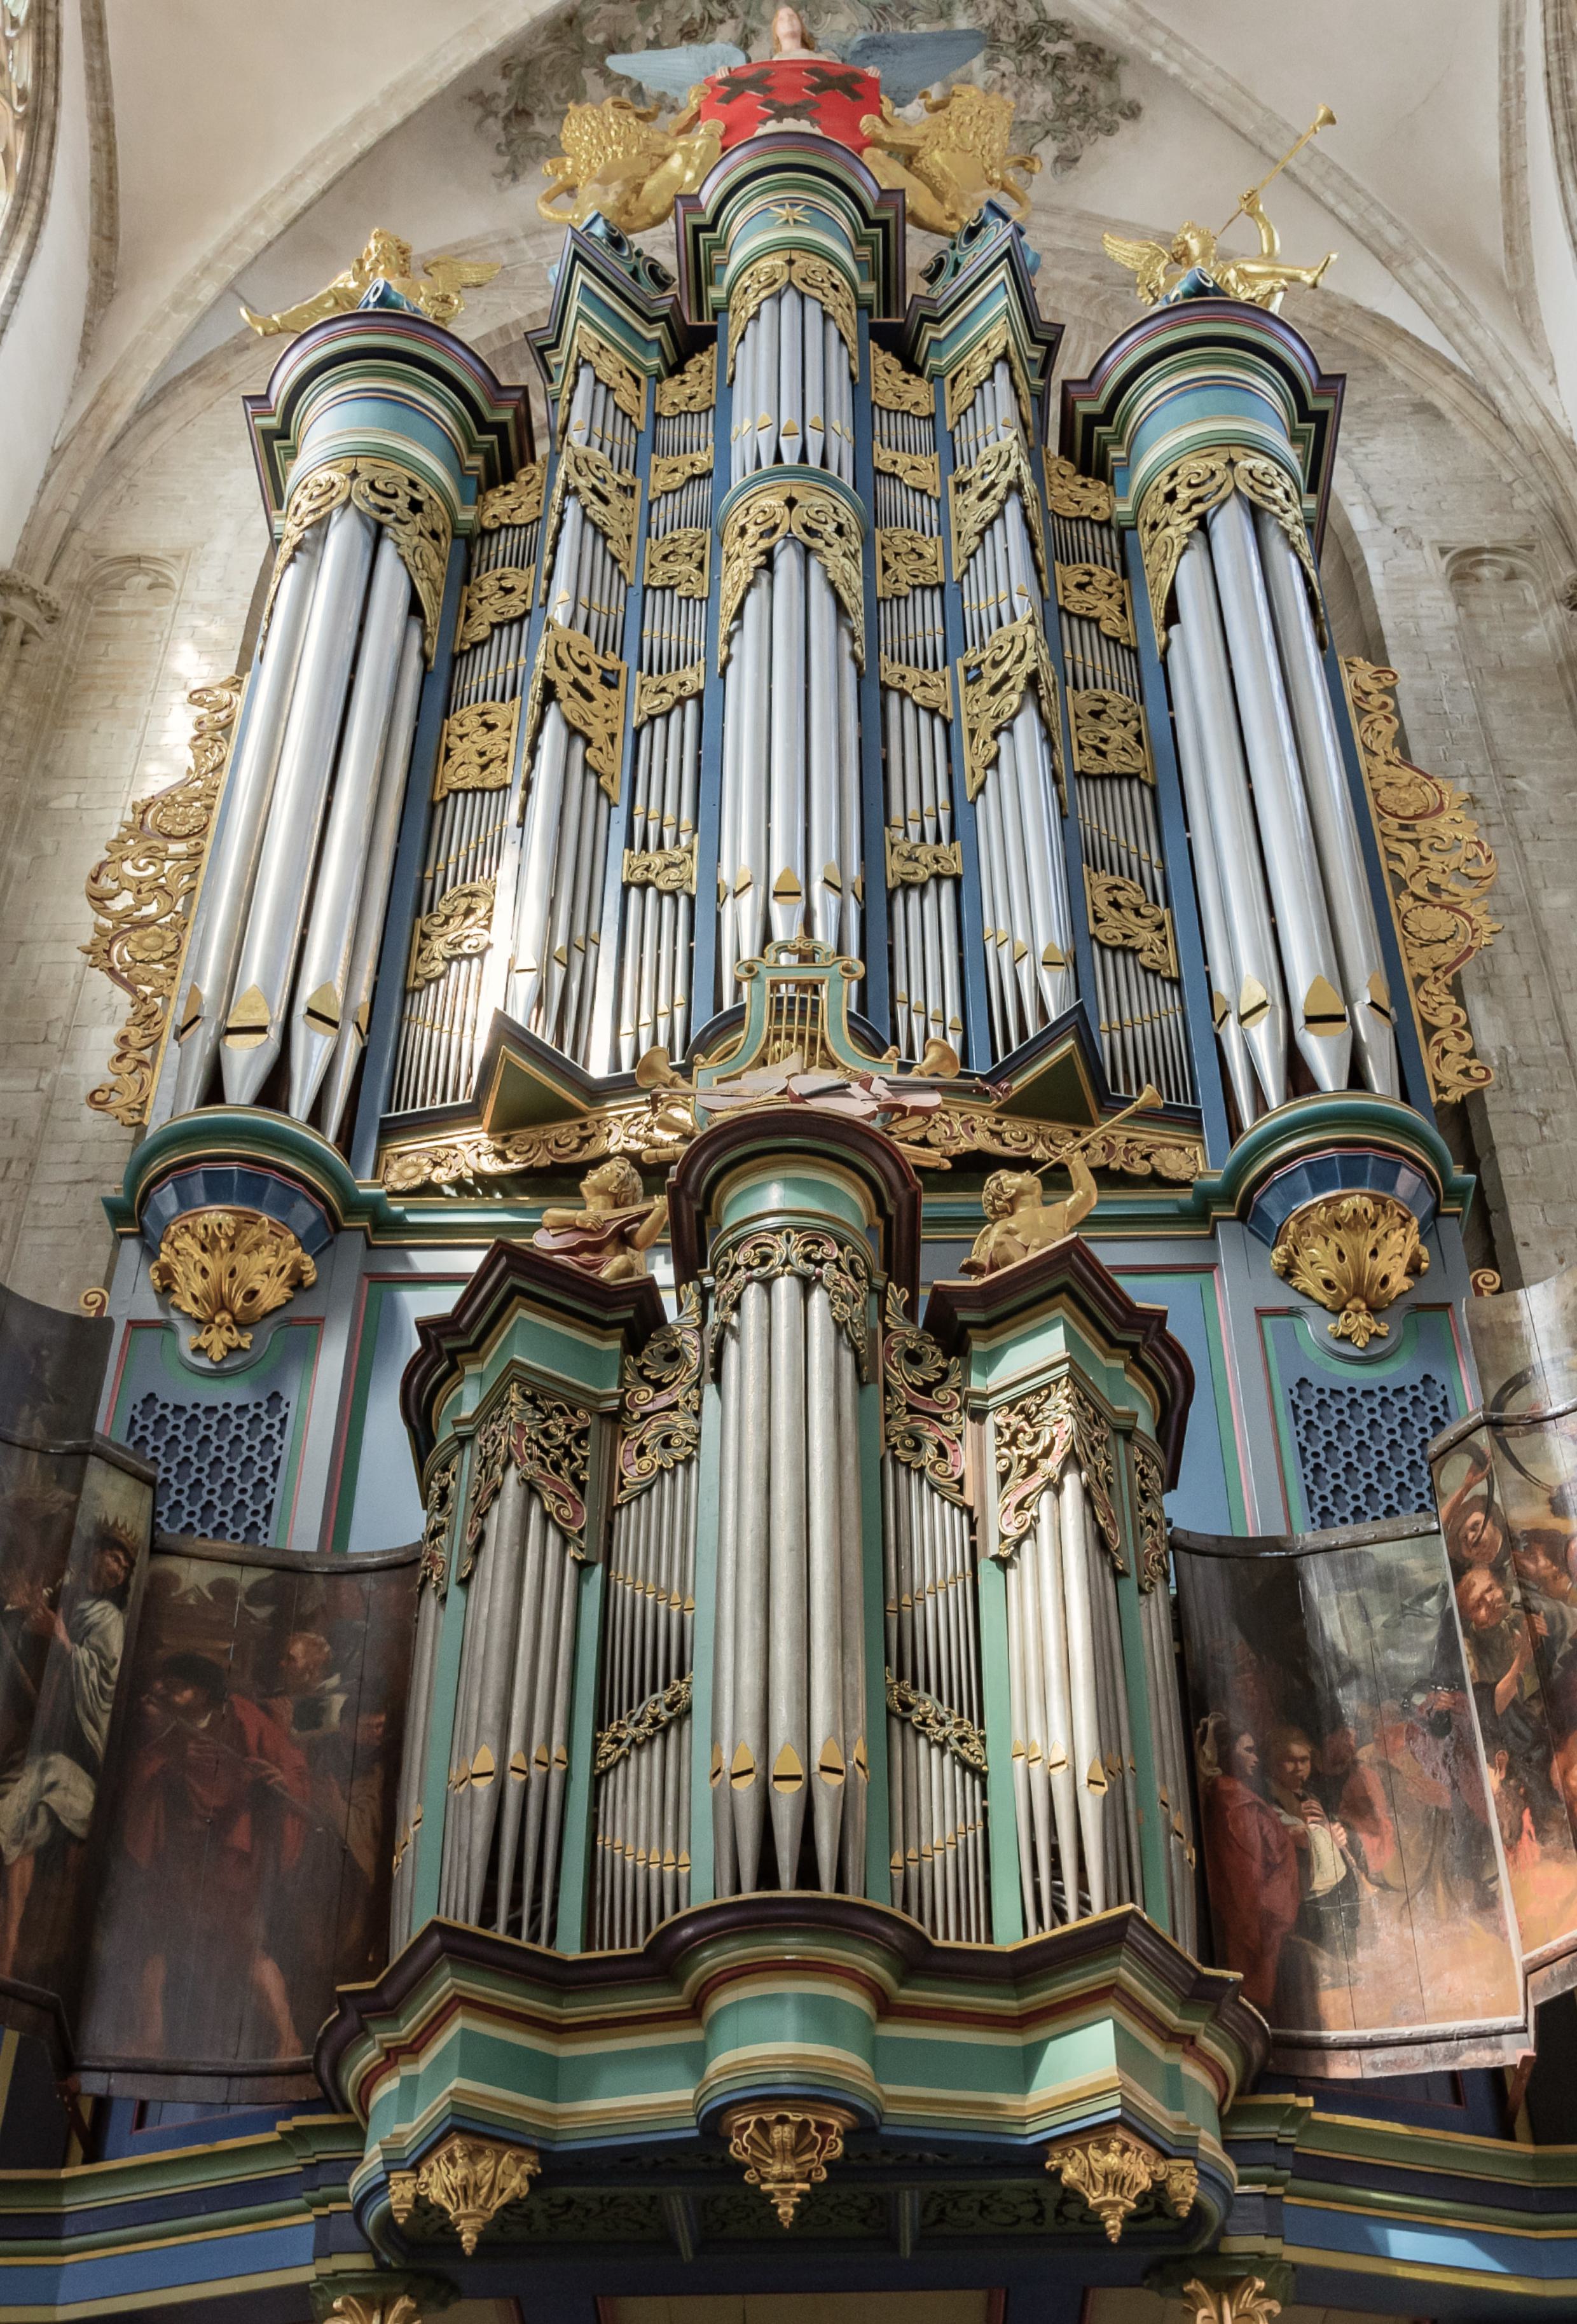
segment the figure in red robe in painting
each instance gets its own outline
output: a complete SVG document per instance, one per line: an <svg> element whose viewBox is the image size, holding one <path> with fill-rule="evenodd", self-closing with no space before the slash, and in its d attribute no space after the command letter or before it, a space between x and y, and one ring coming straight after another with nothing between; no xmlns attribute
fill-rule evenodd
<svg viewBox="0 0 1577 2324"><path fill-rule="evenodd" d="M1225 1717L1216 1713L1203 1722L1197 1741L1207 1884L1220 1942L1222 1965L1240 1972L1244 1997L1267 2015L1270 2013L1284 1942L1297 1919L1302 1896L1297 1858L1286 1826L1259 1788L1260 1761L1253 1736L1244 1729L1233 1731Z"/></svg>
<svg viewBox="0 0 1577 2324"><path fill-rule="evenodd" d="M214 2058L256 2050L255 2042L236 2038L248 2000L261 2012L276 2057L300 2058L305 2046L294 2021L285 1974L264 1941L271 1905L278 1921L278 1878L298 1863L310 1815L308 1761L298 1744L261 1705L230 1692L223 1670L205 1655L180 1653L166 1657L143 1706L146 1720L133 1759L123 1812L122 1845L146 1877L145 1950L138 1975L143 2054ZM225 1957L247 1963L245 1978L212 1979L212 1962Z"/></svg>

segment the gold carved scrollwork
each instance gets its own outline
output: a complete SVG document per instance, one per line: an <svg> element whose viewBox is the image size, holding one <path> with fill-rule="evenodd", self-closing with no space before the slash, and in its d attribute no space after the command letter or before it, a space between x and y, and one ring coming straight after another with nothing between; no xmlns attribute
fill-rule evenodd
<svg viewBox="0 0 1577 2324"><path fill-rule="evenodd" d="M798 2203L812 2187L825 2181L827 2164L842 2155L844 2134L853 2126L853 2116L838 2107L790 2107L767 2111L753 2107L731 2109L721 2124L734 2160L745 2166L746 2182L761 2188L785 2229L790 2227Z"/></svg>
<svg viewBox="0 0 1577 2324"><path fill-rule="evenodd" d="M885 833L886 883L890 891L901 886L923 886L936 878L963 878L962 842L931 843L910 840L906 835L890 829Z"/></svg>
<svg viewBox="0 0 1577 2324"><path fill-rule="evenodd" d="M561 427L573 394L578 365L585 362L638 431L645 426L646 379L598 332L584 320L578 327L561 379L560 416Z"/></svg>
<svg viewBox="0 0 1577 2324"><path fill-rule="evenodd" d="M1119 2242L1126 2222L1152 2188L1160 2187L1170 2209L1179 2217L1186 2217L1197 2194L1197 2170L1192 2163L1173 2163L1139 2136L1120 2126L1108 2132L1059 2143L1049 2148L1045 2167L1081 2197L1100 2221L1110 2242Z"/></svg>
<svg viewBox="0 0 1577 2324"><path fill-rule="evenodd" d="M392 2172L389 2181L391 2209L398 2226L408 2224L420 2201L443 2213L458 2236L466 2257L475 2255L481 2234L506 2207L527 2200L541 2166L537 2150L456 2131L444 2139L414 2172Z"/></svg>
<svg viewBox="0 0 1577 2324"><path fill-rule="evenodd" d="M448 1542L456 1504L459 1456L456 1452L437 1464L429 1478L419 1570L419 1588L429 1585L441 1596L447 1586Z"/></svg>
<svg viewBox="0 0 1577 2324"><path fill-rule="evenodd" d="M961 1506L964 1497L964 1410L961 1364L946 1356L933 1337L905 1319L906 1296L890 1284L887 1296L887 1326L882 1345L885 1451L924 1477L941 1496Z"/></svg>
<svg viewBox="0 0 1577 2324"><path fill-rule="evenodd" d="M851 375L858 377L858 341L857 311L853 290L842 272L824 258L804 252L773 252L747 265L730 290L728 316L729 360L726 376L732 380L738 349L748 324L767 299L790 285L819 304L831 318L846 346Z"/></svg>
<svg viewBox="0 0 1577 2324"><path fill-rule="evenodd" d="M545 456L521 468L512 481L491 489L482 496L478 509L478 526L484 532L509 526L524 526L540 518L543 503L546 462Z"/></svg>
<svg viewBox="0 0 1577 2324"><path fill-rule="evenodd" d="M880 659L880 682L883 687L905 692L918 706L949 720L952 715L951 681L948 669L925 669L903 663L883 653Z"/></svg>
<svg viewBox="0 0 1577 2324"><path fill-rule="evenodd" d="M442 1188L484 1185L543 1168L564 1169L615 1154L645 1160L671 1162L696 1133L688 1093L659 1092L633 1107L581 1117L540 1128L495 1133L467 1131L446 1139L396 1148L383 1158L380 1180L392 1193L409 1194L427 1186Z"/></svg>
<svg viewBox="0 0 1577 2324"><path fill-rule="evenodd" d="M691 359L678 373L657 383L654 407L659 416L669 416L714 409L715 401L715 346L710 346Z"/></svg>
<svg viewBox="0 0 1577 2324"><path fill-rule="evenodd" d="M616 1499L621 1504L635 1499L664 1472L690 1460L698 1448L701 1401L702 1342L700 1296L693 1283L682 1292L678 1316L655 1332L639 1353L623 1359Z"/></svg>
<svg viewBox="0 0 1577 2324"><path fill-rule="evenodd" d="M939 1703L905 1681L898 1681L890 1670L886 1675L887 1709L957 1758L963 1766L984 1775L988 1768L984 1738L980 1730L961 1713Z"/></svg>
<svg viewBox="0 0 1577 2324"><path fill-rule="evenodd" d="M872 350L872 392L873 403L883 409L929 419L934 416L934 394L930 383L906 369L899 360L873 344Z"/></svg>
<svg viewBox="0 0 1577 2324"><path fill-rule="evenodd" d="M1432 1095L1436 1102L1462 1098L1489 1084L1493 1071L1475 1055L1467 1013L1454 988L1461 973L1500 930L1483 901L1499 872L1495 855L1466 811L1464 796L1447 781L1425 772L1399 755L1394 695L1397 673L1355 657L1342 663L1363 761L1365 780L1389 882L1397 929L1418 1016L1429 1029L1423 1042Z"/></svg>
<svg viewBox="0 0 1577 2324"><path fill-rule="evenodd" d="M876 472L891 475L910 488L935 499L940 496L940 463L936 453L913 453L898 450L879 442L873 446L873 465Z"/></svg>
<svg viewBox="0 0 1577 2324"><path fill-rule="evenodd" d="M705 600L709 591L711 533L709 526L676 529L659 537L649 536L646 543L644 577L647 588L670 588L679 598Z"/></svg>
<svg viewBox="0 0 1577 2324"><path fill-rule="evenodd" d="M655 455L650 463L649 490L651 502L677 490L694 478L712 475L714 465L713 448L708 445L698 449L672 455Z"/></svg>
<svg viewBox="0 0 1577 2324"><path fill-rule="evenodd" d="M833 1316L856 1356L862 1379L870 1377L867 1314L871 1279L870 1259L855 1240L827 1229L752 1229L728 1245L715 1262L714 1318L716 1330L724 1332L732 1321L745 1284L792 1274L820 1286L827 1295Z"/></svg>
<svg viewBox="0 0 1577 2324"><path fill-rule="evenodd" d="M1084 876L1092 937L1108 947L1133 951L1143 966L1172 982L1179 980L1179 971L1172 917L1168 908L1152 901L1139 884L1122 877L1093 871L1086 863Z"/></svg>
<svg viewBox="0 0 1577 2324"><path fill-rule="evenodd" d="M202 873L244 681L235 677L213 687L193 688L187 697L198 714L190 743L190 770L183 779L155 796L136 801L104 855L89 873L85 890L97 924L92 936L80 948L88 960L132 998L132 1007L111 1048L108 1081L89 1092L86 1103L130 1128L145 1121L156 1065L189 934L188 905Z"/></svg>
<svg viewBox="0 0 1577 2324"><path fill-rule="evenodd" d="M949 481L954 576L960 580L992 521L1001 513L1010 493L1018 493L1044 594L1047 586L1047 560L1038 496L1022 438L1014 433L999 438L970 466L954 472Z"/></svg>
<svg viewBox="0 0 1577 2324"><path fill-rule="evenodd" d="M275 1220L255 1213L217 1209L187 1213L167 1225L149 1275L151 1286L200 1325L189 1345L217 1364L229 1352L251 1347L254 1324L289 1301L298 1288L310 1286L318 1277L315 1263L291 1231Z"/></svg>
<svg viewBox="0 0 1577 2324"><path fill-rule="evenodd" d="M526 708L526 751L532 748L547 694L551 693L567 724L586 739L586 759L612 803L617 806L627 674L626 666L617 656L602 653L585 634L549 620L545 623Z"/></svg>
<svg viewBox="0 0 1577 2324"><path fill-rule="evenodd" d="M494 627L510 621L524 621L530 618L535 567L497 567L468 581L462 592L456 639L456 651L463 651L484 641Z"/></svg>
<svg viewBox="0 0 1577 2324"><path fill-rule="evenodd" d="M1010 152L1014 99L963 83L936 97L924 92L922 118L914 123L899 116L890 97L882 96L879 113L862 116L861 129L869 141L862 158L881 185L904 191L909 222L926 231L953 237L993 198L1023 215L1028 194L1013 172L1037 173L1042 165L1038 155Z"/></svg>
<svg viewBox="0 0 1577 2324"><path fill-rule="evenodd" d="M1057 562L1055 567L1056 601L1062 612L1092 621L1104 635L1117 642L1131 646L1135 642L1127 581L1121 575L1102 565Z"/></svg>
<svg viewBox="0 0 1577 2324"><path fill-rule="evenodd" d="M540 558L542 603L546 603L552 576L552 558L567 495L573 490L587 519L597 527L626 583L634 582L636 527L640 492L639 477L632 472L621 469L593 446L568 444L560 452L553 494Z"/></svg>
<svg viewBox="0 0 1577 2324"><path fill-rule="evenodd" d="M1372 1336L1388 1336L1388 1327L1376 1314L1409 1290L1430 1265L1413 1213L1392 1196L1362 1193L1323 1197L1296 1210L1283 1226L1270 1259L1274 1270L1295 1288L1337 1315L1327 1331L1363 1351Z"/></svg>
<svg viewBox="0 0 1577 2324"><path fill-rule="evenodd" d="M640 673L636 678L632 724L637 729L648 720L674 707L678 703L704 693L706 678L706 662L700 661L674 671L656 674Z"/></svg>
<svg viewBox="0 0 1577 2324"><path fill-rule="evenodd" d="M1250 2273L1232 2280L1208 2283L1194 2278L1184 2284L1181 2295L1189 2324L1274 2324L1282 2309L1282 2302L1269 2293L1264 2276Z"/></svg>
<svg viewBox="0 0 1577 2324"><path fill-rule="evenodd" d="M447 891L434 908L415 923L406 983L408 991L419 991L441 978L453 960L481 955L490 947L495 883L492 877L455 886Z"/></svg>
<svg viewBox="0 0 1577 2324"><path fill-rule="evenodd" d="M1064 1377L998 1408L995 1417L999 1556L1008 1554L1031 1530L1042 1495L1057 1480L1069 1455L1076 1455L1084 1487L1115 1570L1127 1572L1114 1500L1115 1475L1110 1425L1091 1399L1072 1379Z"/></svg>
<svg viewBox="0 0 1577 2324"><path fill-rule="evenodd" d="M1241 446L1225 446L1186 455L1156 478L1146 492L1139 512L1137 527L1152 612L1157 651L1164 655L1167 646L1167 620L1176 569L1194 530L1210 511L1238 492L1273 515L1297 556L1307 583L1314 622L1322 645L1324 641L1323 618L1317 576L1297 486L1281 462Z"/></svg>
<svg viewBox="0 0 1577 2324"><path fill-rule="evenodd" d="M1008 362L1025 432L1032 434L1032 402L1028 378L1005 318L1001 318L945 377L945 415L947 429L954 429L981 388L991 375L999 359Z"/></svg>
<svg viewBox="0 0 1577 2324"><path fill-rule="evenodd" d="M665 893L695 895L696 884L696 842L685 846L647 851L625 850L623 854L622 878L625 887L650 887Z"/></svg>
<svg viewBox="0 0 1577 2324"><path fill-rule="evenodd" d="M1033 687L1038 695L1060 789L1062 778L1056 678L1038 613L1032 612L994 632L983 645L966 653L960 660L960 693L965 733L965 782L968 799L976 799L998 753L1000 733L1017 714L1027 689Z"/></svg>
<svg viewBox="0 0 1577 2324"><path fill-rule="evenodd" d="M518 696L506 702L482 701L451 713L445 722L433 794L435 804L454 792L507 788L511 778L520 704Z"/></svg>
<svg viewBox="0 0 1577 2324"><path fill-rule="evenodd" d="M945 579L943 545L939 536L924 534L911 529L894 527L877 530L877 595L880 601L905 597L915 588L930 586L940 586Z"/></svg>
<svg viewBox="0 0 1577 2324"><path fill-rule="evenodd" d="M592 1416L587 1411L528 1382L513 1379L482 1419L475 1435L459 1580L469 1579L481 1547L485 1517L499 1492L506 1468L512 1463L540 1499L549 1517L568 1541L575 1557L584 1554Z"/></svg>
<svg viewBox="0 0 1577 2324"><path fill-rule="evenodd" d="M409 2292L381 2283L364 2296L343 2289L334 2296L330 2304L321 2305L326 2288L314 2287L313 2314L318 2324L424 2324L420 2299Z"/></svg>
<svg viewBox="0 0 1577 2324"><path fill-rule="evenodd" d="M1141 1437L1131 1439L1135 1488L1135 1499L1139 1542L1139 1588L1146 1594L1166 1580L1168 1563L1167 1532L1164 1504L1165 1479L1160 1459L1154 1448Z"/></svg>
<svg viewBox="0 0 1577 2324"><path fill-rule="evenodd" d="M1068 697L1074 770L1077 774L1096 777L1133 775L1153 785L1155 779L1141 704L1109 688L1069 688Z"/></svg>
<svg viewBox="0 0 1577 2324"><path fill-rule="evenodd" d="M1082 475L1071 459L1048 453L1046 457L1046 484L1047 506L1053 515L1111 523L1115 514L1115 495L1111 485Z"/></svg>
<svg viewBox="0 0 1577 2324"><path fill-rule="evenodd" d="M822 563L850 626L856 664L863 669L865 658L863 597L858 519L837 493L816 484L796 482L792 486L770 486L747 495L731 512L724 529L719 627L719 669L726 665L731 651L731 634L752 577L778 541L791 536L807 545ZM940 542L936 546L939 579Z"/></svg>
<svg viewBox="0 0 1577 2324"><path fill-rule="evenodd" d="M694 1674L686 1674L644 1702L637 1710L613 1721L595 1737L594 1772L600 1777L632 1752L650 1740L692 1708Z"/></svg>
<svg viewBox="0 0 1577 2324"><path fill-rule="evenodd" d="M451 538L450 518L440 499L424 482L390 463L364 456L327 463L300 480L291 489L259 633L265 637L280 581L308 531L348 502L389 532L409 575L421 611L426 659L432 663Z"/></svg>

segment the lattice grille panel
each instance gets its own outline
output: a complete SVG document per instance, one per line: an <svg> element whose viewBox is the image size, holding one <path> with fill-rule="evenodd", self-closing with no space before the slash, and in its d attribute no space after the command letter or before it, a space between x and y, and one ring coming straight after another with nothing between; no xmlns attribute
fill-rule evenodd
<svg viewBox="0 0 1577 2324"><path fill-rule="evenodd" d="M1289 1399L1308 1526L1320 1529L1434 1509L1425 1449L1431 1438L1449 1425L1453 1416L1447 1385L1430 1372L1412 1383L1359 1386L1306 1378L1294 1384Z"/></svg>
<svg viewBox="0 0 1577 2324"><path fill-rule="evenodd" d="M154 1524L163 1531L255 1545L270 1542L290 1435L293 1399L275 1389L262 1397L181 1402L148 1391L133 1406L126 1428L126 1443L158 1467Z"/></svg>

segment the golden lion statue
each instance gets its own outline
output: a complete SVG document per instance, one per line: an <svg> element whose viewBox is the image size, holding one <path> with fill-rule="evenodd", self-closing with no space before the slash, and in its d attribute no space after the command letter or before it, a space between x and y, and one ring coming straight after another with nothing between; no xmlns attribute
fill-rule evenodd
<svg viewBox="0 0 1577 2324"><path fill-rule="evenodd" d="M565 152L542 162L543 171L553 182L538 198L539 215L551 223L579 226L598 212L624 233L636 233L659 226L671 214L678 195L696 189L721 155L722 124L711 121L685 134L677 134L694 115L687 110L669 128L655 125L659 106L642 108L620 97L597 104L573 102L566 114L561 133Z"/></svg>
<svg viewBox="0 0 1577 2324"><path fill-rule="evenodd" d="M963 83L938 98L924 94L925 117L916 124L899 119L889 98L883 96L880 114L864 115L860 127L871 142L862 159L881 184L905 193L910 221L923 229L951 237L995 195L1005 196L1020 214L1028 203L1028 189L1017 181L1014 172L1038 173L1042 165L1037 155L1009 152L1013 107L1012 99Z"/></svg>

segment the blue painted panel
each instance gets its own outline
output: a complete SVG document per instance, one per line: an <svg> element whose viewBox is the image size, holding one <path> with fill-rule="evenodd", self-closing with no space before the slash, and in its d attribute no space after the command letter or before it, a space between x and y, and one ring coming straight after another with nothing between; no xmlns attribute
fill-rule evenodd
<svg viewBox="0 0 1577 2324"><path fill-rule="evenodd" d="M420 1538L424 1516L416 1469L397 1401L401 1375L418 1345L417 1322L451 1307L466 1277L374 1283L368 1289L369 1308L341 1487L342 1502L348 1497L349 1517L343 1534L342 1548L350 1554L384 1550Z"/></svg>
<svg viewBox="0 0 1577 2324"><path fill-rule="evenodd" d="M1166 1308L1168 1330L1182 1344L1194 1368L1196 1384L1185 1440L1178 1485L1165 1502L1170 1521L1191 1529L1227 1534L1243 1530L1245 1520L1236 1449L1231 1432L1231 1403L1215 1296L1213 1269L1161 1275L1116 1272L1119 1283L1137 1302Z"/></svg>

